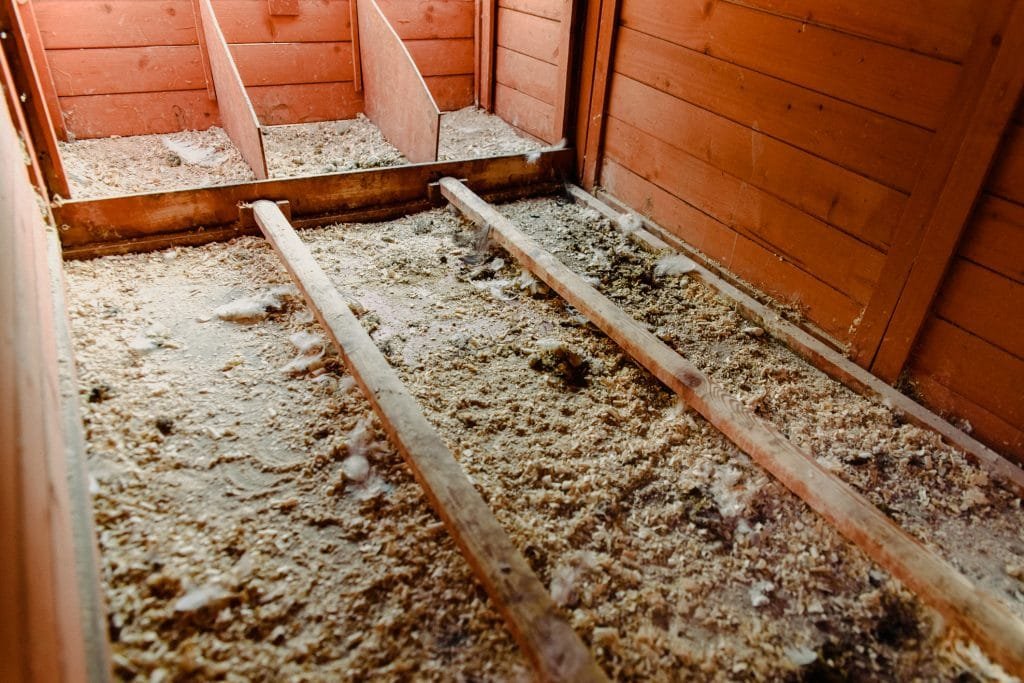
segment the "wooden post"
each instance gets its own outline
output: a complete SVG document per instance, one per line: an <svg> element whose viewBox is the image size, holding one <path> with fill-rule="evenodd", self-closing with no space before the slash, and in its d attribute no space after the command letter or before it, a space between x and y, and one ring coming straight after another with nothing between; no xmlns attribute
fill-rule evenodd
<svg viewBox="0 0 1024 683"><path fill-rule="evenodd" d="M223 127L258 179L266 179L269 175L259 121L219 25L210 0L199 0L202 28L206 43Z"/></svg>
<svg viewBox="0 0 1024 683"><path fill-rule="evenodd" d="M417 163L437 161L440 124L440 112L419 70L405 46L375 0L351 0L358 4L358 19L361 38L360 48L362 59L365 110L367 115L381 130L384 135L410 162Z"/></svg>
<svg viewBox="0 0 1024 683"><path fill-rule="evenodd" d="M921 544L809 454L798 448L771 424L753 414L743 403L710 381L705 374L543 248L455 178L441 179L442 194L478 226L490 228L490 237L598 327L636 361L655 376L870 557L950 621L964 629L993 659L1012 672L1024 671L1024 624L991 594L973 584L947 562Z"/></svg>
<svg viewBox="0 0 1024 683"><path fill-rule="evenodd" d="M254 205L255 220L278 254L382 422L383 427L421 485L432 507L446 526L507 623L542 681L602 681L606 679L579 637L562 618L552 600L451 453L349 307L297 235L275 202L258 200Z"/></svg>
<svg viewBox="0 0 1024 683"><path fill-rule="evenodd" d="M575 36L575 28L577 21L579 0L562 0L561 23L560 30L558 75L554 119L555 141L568 138L570 127L570 119L572 111L571 103L575 98L571 91L573 80L574 49L576 45Z"/></svg>
<svg viewBox="0 0 1024 683"><path fill-rule="evenodd" d="M3 13L2 28L8 32L8 37L3 41L4 48L19 96L25 96L23 111L31 132L38 160L51 193L67 199L71 194L59 151L58 136L47 108L45 93L37 68L32 59L28 32L24 28L19 13L10 0L4 0L0 8Z"/></svg>
<svg viewBox="0 0 1024 683"><path fill-rule="evenodd" d="M358 0L349 0L350 33L353 65L353 81L355 92L363 92L362 64L358 12Z"/></svg>
<svg viewBox="0 0 1024 683"><path fill-rule="evenodd" d="M966 226L1024 86L1024 3L1014 1L1008 11L1006 1L993 3L979 31L946 120L937 133L931 152L920 164L921 171L894 234L894 239L879 281L854 336L854 359L891 384L899 378Z"/></svg>
<svg viewBox="0 0 1024 683"><path fill-rule="evenodd" d="M489 112L494 112L494 77L496 41L497 0L480 0L479 51L478 59L479 65L477 76L479 93L478 106Z"/></svg>
<svg viewBox="0 0 1024 683"><path fill-rule="evenodd" d="M583 149L582 166L580 172L581 182L586 189L593 189L599 180L601 159L603 151L604 126L608 94L613 65L613 52L617 30L620 0L601 0L599 13L595 16L592 12L588 17L587 32L594 34L593 76L589 102L580 102L581 109L587 112L585 127L578 130L578 143Z"/></svg>
<svg viewBox="0 0 1024 683"><path fill-rule="evenodd" d="M205 33L203 29L203 21L201 15L201 0L192 0L192 8L197 38L197 43L200 53L208 97L212 101L216 100L216 92Z"/></svg>

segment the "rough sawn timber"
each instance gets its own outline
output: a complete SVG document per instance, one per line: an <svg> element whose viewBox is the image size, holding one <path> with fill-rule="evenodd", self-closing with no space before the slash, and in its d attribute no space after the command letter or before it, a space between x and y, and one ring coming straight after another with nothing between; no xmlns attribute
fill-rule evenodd
<svg viewBox="0 0 1024 683"><path fill-rule="evenodd" d="M491 511L387 361L275 203L263 200L253 206L256 221L343 357L347 367L380 418L384 429L418 480L435 512L439 515L502 615L542 681L606 681L586 646L559 613L549 594L505 533Z"/></svg>
<svg viewBox="0 0 1024 683"><path fill-rule="evenodd" d="M441 179L441 189L445 197L477 225L488 228L491 238L567 301L675 393L869 556L952 623L960 627L1009 672L1024 672L1024 623L988 592L976 586L942 558L932 552L813 458L784 437L775 427L755 416L745 405L713 383L700 370L548 252L455 178Z"/></svg>

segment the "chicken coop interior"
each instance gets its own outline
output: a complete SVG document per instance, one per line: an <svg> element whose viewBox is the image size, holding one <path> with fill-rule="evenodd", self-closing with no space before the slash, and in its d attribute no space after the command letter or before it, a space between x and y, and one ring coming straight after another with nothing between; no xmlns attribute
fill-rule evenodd
<svg viewBox="0 0 1024 683"><path fill-rule="evenodd" d="M1021 681L1024 664L1024 1L640 0L2 0L0 329L0 681L43 681Z"/></svg>

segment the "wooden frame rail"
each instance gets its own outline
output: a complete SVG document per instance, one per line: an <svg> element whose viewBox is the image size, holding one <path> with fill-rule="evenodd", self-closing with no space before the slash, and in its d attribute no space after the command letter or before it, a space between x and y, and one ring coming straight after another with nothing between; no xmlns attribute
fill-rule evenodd
<svg viewBox="0 0 1024 683"><path fill-rule="evenodd" d="M558 189L572 172L573 154L571 150L544 151L534 164L520 154L460 161L401 166L308 177L279 179L214 187L64 202L53 209L67 258L86 258L100 255L160 249L181 244L197 244L229 239L246 231L239 219L239 205L269 197L290 202L295 222L301 226L321 225L342 220L379 220L426 209L444 202L429 186L448 174L466 179L479 192L490 195L533 194Z"/></svg>
<svg viewBox="0 0 1024 683"><path fill-rule="evenodd" d="M444 523L507 622L518 643L543 681L601 681L606 679L583 642L560 615L552 599L503 530L493 514L413 398L321 268L275 203L263 200L253 205L256 222L283 262L381 420L386 432L423 488L430 503Z"/></svg>
<svg viewBox="0 0 1024 683"><path fill-rule="evenodd" d="M1024 496L1024 470L861 367L838 351L793 323L701 264L708 261L707 257L647 219L642 217L645 226L652 229L653 233L641 229L630 234L644 247L656 251L664 249L682 252L698 264L693 274L715 292L730 302L744 317L763 328L804 360L857 393L883 402L907 421L937 433L949 444L963 451L968 458L976 462L994 478L1012 489L1016 495ZM613 220L622 215L608 204L575 185L568 185L566 189L572 199ZM603 197L616 203L613 197Z"/></svg>
<svg viewBox="0 0 1024 683"><path fill-rule="evenodd" d="M364 107L368 118L378 126L384 135L406 158L415 163L437 161L441 113L420 72L406 47L375 0L350 0L357 4L358 26L360 37L361 71L364 93Z"/></svg>
<svg viewBox="0 0 1024 683"><path fill-rule="evenodd" d="M776 428L752 413L745 405L710 381L701 371L548 252L458 180L449 177L441 180L441 190L446 198L476 224L489 230L493 239L619 345L633 359L648 370L864 552L954 624L960 627L1009 672L1024 672L1024 623L988 592L974 585L951 565L915 539L863 497L791 442Z"/></svg>
<svg viewBox="0 0 1024 683"><path fill-rule="evenodd" d="M269 177L268 169L259 121L217 19L210 0L200 0L200 19L215 90L223 127L256 177L261 180Z"/></svg>

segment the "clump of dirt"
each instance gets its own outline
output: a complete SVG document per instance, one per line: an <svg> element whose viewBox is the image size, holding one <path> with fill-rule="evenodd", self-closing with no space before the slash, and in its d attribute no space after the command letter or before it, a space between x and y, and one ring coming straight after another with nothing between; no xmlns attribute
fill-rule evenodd
<svg viewBox="0 0 1024 683"><path fill-rule="evenodd" d="M212 186L255 180L254 175L224 131L216 126L203 131L186 131L162 135L149 135L80 140L58 143L73 199L97 198L144 192Z"/></svg>

